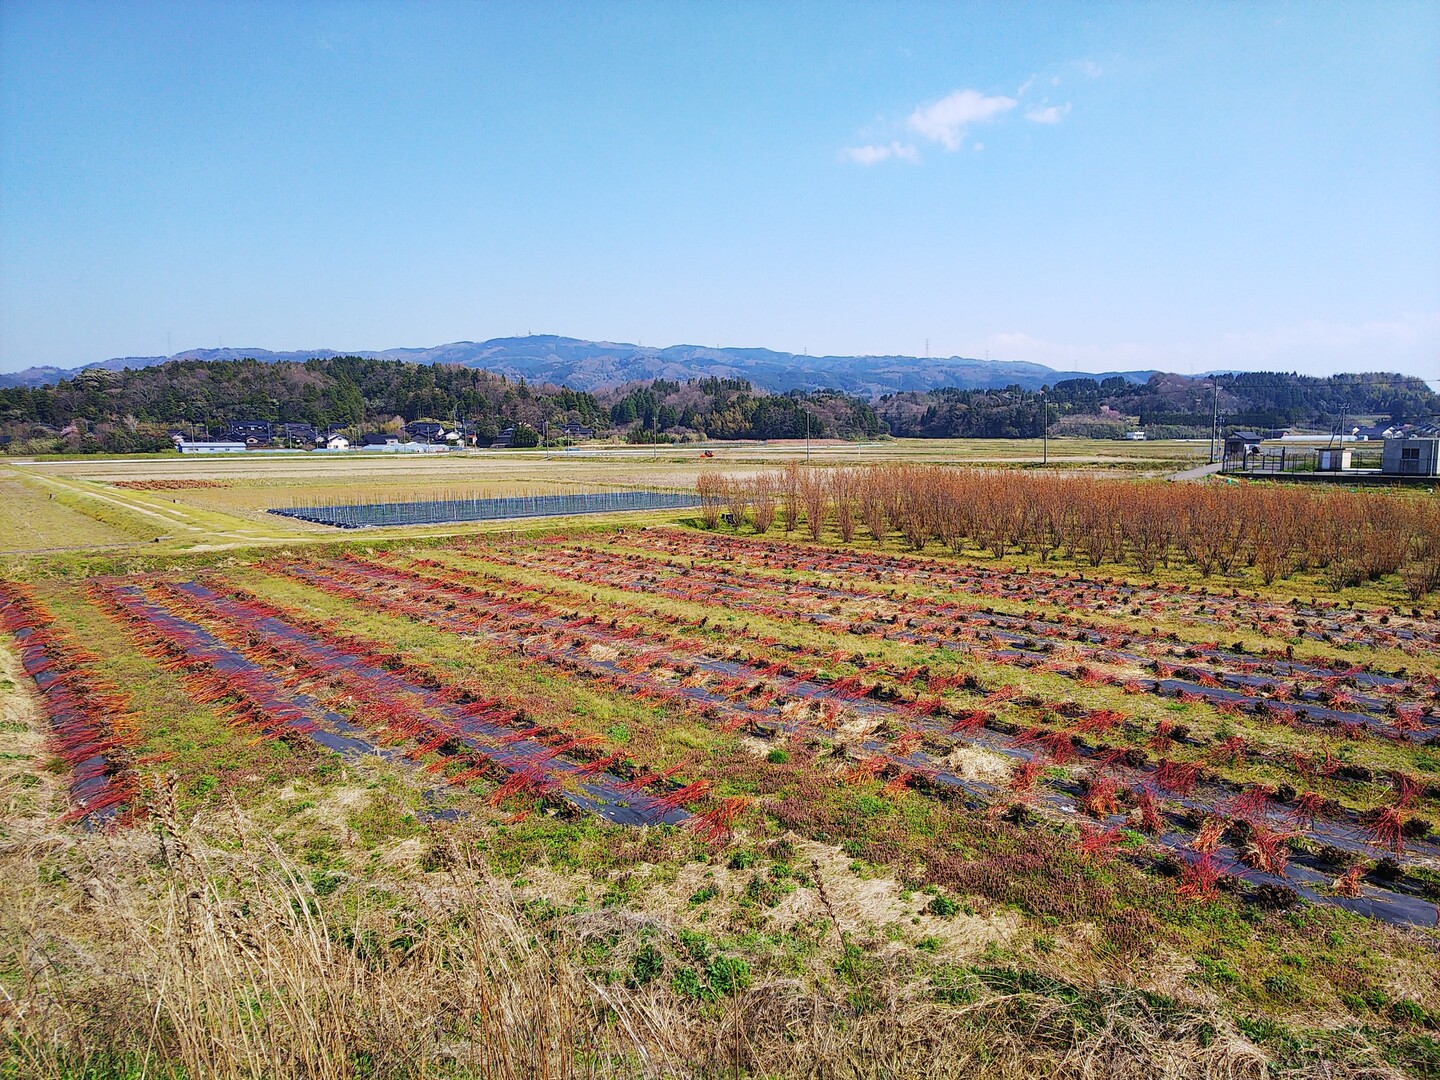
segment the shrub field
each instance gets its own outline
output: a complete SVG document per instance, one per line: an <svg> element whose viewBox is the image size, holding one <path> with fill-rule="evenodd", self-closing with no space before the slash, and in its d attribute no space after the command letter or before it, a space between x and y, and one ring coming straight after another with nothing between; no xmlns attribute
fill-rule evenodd
<svg viewBox="0 0 1440 1080"><path fill-rule="evenodd" d="M1435 1075L1440 1068L1440 614L1431 608L1440 540L1434 497L996 475L895 467L702 478L694 521L432 540L343 543L32 574L0 590L16 713L6 720L5 1028L13 1074L614 1076L919 1075Z"/></svg>

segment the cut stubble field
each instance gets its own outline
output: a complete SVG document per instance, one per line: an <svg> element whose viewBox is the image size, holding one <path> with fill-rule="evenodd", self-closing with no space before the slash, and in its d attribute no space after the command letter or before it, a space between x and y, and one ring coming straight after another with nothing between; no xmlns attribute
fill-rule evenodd
<svg viewBox="0 0 1440 1080"><path fill-rule="evenodd" d="M5 1053L13 1074L614 1076L1427 1075L1439 1070L1440 617L1387 576L1335 593L1317 570L1289 570L1267 587L1246 562L1207 579L1184 567L1094 566L1076 550L1037 553L836 534L837 523L758 534L742 510L740 527L663 514L620 520L283 542L283 533L196 554L53 556L18 567L0 599L8 635L3 896ZM115 473L107 490L169 500L171 490L112 486L177 478ZM171 489L192 501L234 488ZM720 474L754 481L753 461Z"/></svg>

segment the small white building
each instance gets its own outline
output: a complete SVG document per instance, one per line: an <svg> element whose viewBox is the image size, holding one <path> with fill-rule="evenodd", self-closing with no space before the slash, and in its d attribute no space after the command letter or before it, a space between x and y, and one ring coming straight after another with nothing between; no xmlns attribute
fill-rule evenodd
<svg viewBox="0 0 1440 1080"><path fill-rule="evenodd" d="M325 442L325 449L330 450L348 450L351 444L347 438L341 435L330 435Z"/></svg>
<svg viewBox="0 0 1440 1080"><path fill-rule="evenodd" d="M1146 435L1143 430L1127 431L1124 436L1124 439L1130 441L1146 441Z"/></svg>
<svg viewBox="0 0 1440 1080"><path fill-rule="evenodd" d="M182 454L243 453L247 451L246 443L237 441L182 441L176 444Z"/></svg>
<svg viewBox="0 0 1440 1080"><path fill-rule="evenodd" d="M423 443L416 441L404 442L406 443L395 442L367 445L361 449L372 452L409 453L446 453L452 448L444 444Z"/></svg>
<svg viewBox="0 0 1440 1080"><path fill-rule="evenodd" d="M1403 437L1386 439L1384 443L1381 472L1386 475L1440 477L1440 438L1430 437Z"/></svg>

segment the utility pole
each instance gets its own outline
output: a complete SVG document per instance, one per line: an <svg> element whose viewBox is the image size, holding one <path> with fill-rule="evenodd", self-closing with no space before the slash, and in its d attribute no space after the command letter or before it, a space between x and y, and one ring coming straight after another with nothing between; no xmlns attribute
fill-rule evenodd
<svg viewBox="0 0 1440 1080"><path fill-rule="evenodd" d="M658 462L658 402L656 408L652 416L652 430L653 460Z"/></svg>
<svg viewBox="0 0 1440 1080"><path fill-rule="evenodd" d="M1216 444L1218 437L1218 379L1212 377L1212 429L1208 462L1213 463L1215 459Z"/></svg>
<svg viewBox="0 0 1440 1080"><path fill-rule="evenodd" d="M805 420L806 444L806 462L808 466L811 460L810 437L810 419L808 410L804 410Z"/></svg>
<svg viewBox="0 0 1440 1080"><path fill-rule="evenodd" d="M1048 465L1048 403L1045 396L1044 387L1039 392L1042 410L1042 465Z"/></svg>

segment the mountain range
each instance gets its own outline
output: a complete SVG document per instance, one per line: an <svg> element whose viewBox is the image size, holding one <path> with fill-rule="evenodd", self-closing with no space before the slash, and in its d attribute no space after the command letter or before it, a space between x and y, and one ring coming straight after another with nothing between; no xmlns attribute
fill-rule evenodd
<svg viewBox="0 0 1440 1080"><path fill-rule="evenodd" d="M891 393L953 387L964 389L1000 389L1014 384L1031 391L1077 374L1023 361L897 356L809 356L758 348L711 348L689 345L652 348L626 343L602 342L547 335L473 341L462 341L426 348L339 351L329 349L279 352L256 348L194 349L171 356L118 357L70 369L34 367L15 373L0 374L0 387L46 386L94 369L115 371L151 367L173 360L234 360L250 358L264 362L300 361L346 355L483 369L512 378L566 386L588 392L656 378L678 381L704 377L742 378L767 391L835 389L872 400ZM1098 379L1120 374L1134 382L1145 382L1152 370L1082 374Z"/></svg>

